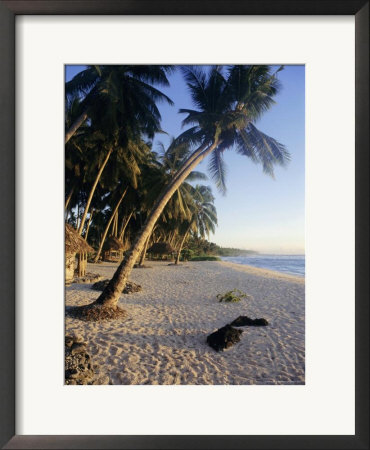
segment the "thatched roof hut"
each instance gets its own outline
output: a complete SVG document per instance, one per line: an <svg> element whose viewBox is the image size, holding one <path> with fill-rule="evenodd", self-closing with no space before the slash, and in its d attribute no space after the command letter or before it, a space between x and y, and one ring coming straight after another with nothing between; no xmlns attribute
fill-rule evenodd
<svg viewBox="0 0 370 450"><path fill-rule="evenodd" d="M94 252L93 248L89 245L87 243L77 232L71 225L65 223L65 251L66 255L70 254L83 253Z"/></svg>
<svg viewBox="0 0 370 450"><path fill-rule="evenodd" d="M85 274L87 261L86 260L86 253L94 251L92 247L83 239L71 225L65 223L65 263L66 265L65 270L65 274L66 282L68 283L72 281L74 276L75 264L75 257L76 253L80 253L78 270L79 272L79 276L83 276Z"/></svg>
<svg viewBox="0 0 370 450"><path fill-rule="evenodd" d="M113 236L111 236L105 241L104 246L104 250L107 251L121 251L125 250L125 246L124 245L119 239Z"/></svg>
<svg viewBox="0 0 370 450"><path fill-rule="evenodd" d="M176 251L169 243L163 242L156 242L158 243L154 243L147 251L148 253L164 255L164 254L168 254L175 253Z"/></svg>

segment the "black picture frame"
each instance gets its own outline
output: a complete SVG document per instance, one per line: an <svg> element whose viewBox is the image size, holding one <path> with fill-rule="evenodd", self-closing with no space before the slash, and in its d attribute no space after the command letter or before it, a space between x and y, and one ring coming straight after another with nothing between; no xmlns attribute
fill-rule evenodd
<svg viewBox="0 0 370 450"><path fill-rule="evenodd" d="M365 0L179 0L42 0L35 1L0 0L0 96L1 100L0 117L0 146L1 150L0 179L0 203L1 207L0 224L0 242L3 256L0 260L0 341L1 345L0 372L0 446L9 449L169 449L219 449L223 448L234 449L369 449L369 217L369 2ZM16 293L15 262L16 247L15 238L15 200L16 196L15 167L15 16L24 14L111 15L185 15L355 15L356 67L356 101L355 158L356 196L355 231L356 273L355 277L356 295L355 302L356 338L355 436L293 436L130 436L16 436L15 431L15 298Z"/></svg>

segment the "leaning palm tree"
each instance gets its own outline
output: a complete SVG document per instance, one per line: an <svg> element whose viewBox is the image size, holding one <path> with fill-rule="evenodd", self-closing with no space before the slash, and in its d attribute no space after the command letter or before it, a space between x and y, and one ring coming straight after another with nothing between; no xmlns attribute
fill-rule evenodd
<svg viewBox="0 0 370 450"><path fill-rule="evenodd" d="M118 201L115 202L115 205L113 209L112 207L112 212L109 219L108 220L101 238L99 247L97 251L94 259L94 263L97 263L99 260L108 232L111 225L116 216L117 216L118 210L127 192L128 188L129 187L125 185L124 187L120 186L119 186L118 190L120 190L119 195Z"/></svg>
<svg viewBox="0 0 370 450"><path fill-rule="evenodd" d="M208 74L200 68L187 66L182 68L184 76L196 109L179 110L188 115L182 123L193 126L179 137L178 142L190 142L198 147L185 162L159 196L138 235L108 285L96 301L75 312L81 317L96 319L120 314L117 304L128 277L145 243L161 213L172 196L195 167L209 155L213 155L211 162L211 170L220 188L224 189L225 183L222 159L223 152L229 149L234 149L239 153L262 165L264 172L273 175L274 165L284 165L289 159L289 154L283 145L256 128L254 122L274 104L274 98L279 89L276 73L272 73L270 66L255 66L237 65L228 67L224 75L221 67L212 67Z"/></svg>
<svg viewBox="0 0 370 450"><path fill-rule="evenodd" d="M154 203L165 186L169 184L176 173L191 154L190 144L184 142L179 145L173 137L170 142L167 148L161 143L158 144L159 148L159 152L155 154L156 158L151 165L148 165L143 181L143 197L141 206L145 215L150 212ZM167 224L167 228L171 228L171 238L173 239L176 232L176 224L186 219L190 220L192 213L189 207L193 200L192 196L194 188L188 183L192 181L208 179L202 172L192 171L168 202L160 217L162 225ZM139 267L143 265L146 253L151 235L149 235L143 248L139 262Z"/></svg>
<svg viewBox="0 0 370 450"><path fill-rule="evenodd" d="M183 246L190 232L193 231L195 235L197 235L203 238L211 233L215 233L215 225L217 225L217 214L216 209L213 203L214 199L210 186L201 186L197 185L194 189L193 194L193 200L192 215L190 219L182 224L183 232L179 246L175 263L175 265L178 265Z"/></svg>
<svg viewBox="0 0 370 450"><path fill-rule="evenodd" d="M150 153L149 145L137 137L133 136L125 148L117 148L114 153L109 165L104 173L101 181L104 186L112 188L112 183L116 185L113 189L118 192L118 198L114 200L114 205L111 204L112 209L112 213L107 223L100 242L99 248L96 254L94 262L98 261L111 224L118 212L118 210L128 190L128 186L132 186L136 190L138 186L138 181L141 171L140 166L145 163ZM82 233L83 225L81 221L80 229ZM125 181L124 186L121 185L123 180ZM86 209L83 216L86 217Z"/></svg>
<svg viewBox="0 0 370 450"><path fill-rule="evenodd" d="M145 193L142 204L150 211L157 198L174 177L191 155L191 148L188 142L179 143L172 137L167 149L162 143L158 143L159 151L156 155L156 160L152 167L148 167L148 170L144 177L143 186ZM188 219L192 216L188 205L192 202L193 188L189 182L208 179L204 173L194 170L188 174L184 181L179 187L166 205L166 207L163 212L165 220L178 219Z"/></svg>

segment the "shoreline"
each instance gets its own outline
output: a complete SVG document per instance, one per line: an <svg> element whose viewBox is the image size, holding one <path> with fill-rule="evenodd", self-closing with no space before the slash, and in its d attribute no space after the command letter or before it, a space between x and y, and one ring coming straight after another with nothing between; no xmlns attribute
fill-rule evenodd
<svg viewBox="0 0 370 450"><path fill-rule="evenodd" d="M245 264L240 264L232 262L222 260L217 262L221 264L236 270L240 270L249 274L253 274L258 276L279 279L283 279L301 284L305 284L305 276L301 276L289 274L268 269L260 268L253 266Z"/></svg>
<svg viewBox="0 0 370 450"><path fill-rule="evenodd" d="M66 335L79 335L87 344L87 353L91 354L92 364L98 364L95 376L103 384L219 385L282 384L305 384L305 298L304 279L267 270L223 261L204 261L183 263L176 267L168 265L169 261L158 262L146 261L153 268L143 269L133 269L129 280L141 285L143 291L120 296L119 306L127 311L129 317L124 321L84 322L69 317L65 319ZM240 315L246 315L252 318L266 318L270 324L265 327L244 327L240 342L223 352L216 352L206 344L206 336L235 319ZM73 284L66 288L66 306L87 304L96 299L100 293L91 289L91 284ZM237 303L220 303L215 296L232 289L239 289L251 296ZM115 263L88 264L88 272L100 274L104 278L111 278L117 267Z"/></svg>

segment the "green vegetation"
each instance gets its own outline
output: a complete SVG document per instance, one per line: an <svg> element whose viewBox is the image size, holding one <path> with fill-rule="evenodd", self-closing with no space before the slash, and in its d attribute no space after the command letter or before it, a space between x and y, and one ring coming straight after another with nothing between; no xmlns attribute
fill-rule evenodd
<svg viewBox="0 0 370 450"><path fill-rule="evenodd" d="M247 255L256 254L256 252L249 250L245 250L233 248L226 248L218 246L218 245L196 235L191 235L187 240L186 244L182 251L182 259L189 260L196 256L240 256Z"/></svg>
<svg viewBox="0 0 370 450"><path fill-rule="evenodd" d="M224 294L219 294L217 295L217 299L219 299L219 302L232 303L238 302L242 300L244 298L248 298L249 296L245 293L237 289L233 289L235 290L228 291Z"/></svg>
<svg viewBox="0 0 370 450"><path fill-rule="evenodd" d="M228 257L235 256L246 256L250 255L257 254L257 252L252 250L246 250L234 248L230 248L218 247L217 254L220 256Z"/></svg>
<svg viewBox="0 0 370 450"><path fill-rule="evenodd" d="M190 261L220 261L221 259L219 257L213 256L195 256L190 259Z"/></svg>

